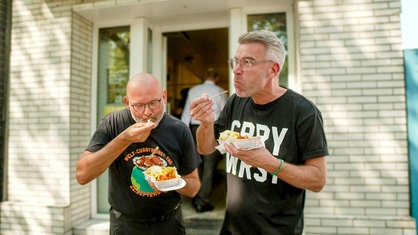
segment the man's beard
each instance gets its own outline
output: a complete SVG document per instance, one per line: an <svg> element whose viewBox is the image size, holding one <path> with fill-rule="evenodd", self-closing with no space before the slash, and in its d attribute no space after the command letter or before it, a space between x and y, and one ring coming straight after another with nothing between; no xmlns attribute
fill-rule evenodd
<svg viewBox="0 0 418 235"><path fill-rule="evenodd" d="M138 123L145 123L149 121L153 122L154 124L155 122L155 127L153 128L156 128L157 127L159 123L162 119L164 115L164 112L160 113L162 114L156 117L151 116L149 119L137 118L131 111L131 115L135 122Z"/></svg>

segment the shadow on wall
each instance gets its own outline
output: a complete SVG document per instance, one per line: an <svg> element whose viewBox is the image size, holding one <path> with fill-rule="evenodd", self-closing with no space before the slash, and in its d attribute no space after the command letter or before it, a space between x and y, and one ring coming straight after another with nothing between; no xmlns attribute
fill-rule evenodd
<svg viewBox="0 0 418 235"><path fill-rule="evenodd" d="M409 182L405 124L404 101L403 61L402 54L397 48L401 48L399 34L399 18L394 16L399 14L399 8L379 10L376 5L357 4L356 18L340 18L336 20L335 16L349 16L352 6L347 4L335 5L331 4L321 5L311 2L310 7L300 6L300 13L313 16L301 18L300 38L305 38L300 51L300 64L303 81L303 94L312 100L322 112L326 129L330 153L328 159L328 184L320 194L308 194L306 213L347 217L372 217L383 215L390 217L409 216ZM361 17L365 15L374 15L379 11L379 19L384 19L385 23L371 22L369 17ZM313 24L327 25L320 28L306 26ZM347 223L347 228L353 225ZM385 27L384 31L377 30Z"/></svg>
<svg viewBox="0 0 418 235"><path fill-rule="evenodd" d="M90 198L85 196L90 194L90 188L78 186L75 177L75 166L79 156L89 140L90 132L91 65L92 45L88 38L92 38L92 24L75 14L71 14L71 5L56 1L26 2L13 1L12 58L10 69L10 99L7 171L7 201L3 202L2 209L7 207L10 211L2 213L2 219L12 221L14 229L22 231L44 231L56 224L62 224L66 232L71 230L71 222L65 221L70 213L72 222L90 217L90 210L68 210L68 206L83 208L90 208ZM2 231L8 227L2 222ZM9 213L14 218L6 218ZM40 8L41 12L32 10ZM78 30L72 30L75 25ZM34 208L29 209L27 204ZM71 203L77 201L77 205ZM44 221L50 216L50 220Z"/></svg>

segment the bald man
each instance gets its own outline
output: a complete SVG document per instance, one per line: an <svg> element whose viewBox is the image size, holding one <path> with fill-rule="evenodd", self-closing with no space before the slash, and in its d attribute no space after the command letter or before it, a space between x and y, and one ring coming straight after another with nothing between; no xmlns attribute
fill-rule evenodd
<svg viewBox="0 0 418 235"><path fill-rule="evenodd" d="M127 108L111 113L104 118L95 132L87 148L82 154L77 166L76 178L80 184L84 185L96 178L109 168L109 202L111 206L110 211L110 234L185 234L185 229L181 206L181 195L194 197L200 188L200 183L197 170L200 161L190 129L179 120L168 115L164 112L167 101L167 92L161 88L159 81L153 75L146 73L139 73L132 76L127 85L127 95L123 98ZM182 184L160 191L149 180L145 179L143 172L152 165L167 166L175 167L181 176ZM149 156L153 156L150 162Z"/></svg>

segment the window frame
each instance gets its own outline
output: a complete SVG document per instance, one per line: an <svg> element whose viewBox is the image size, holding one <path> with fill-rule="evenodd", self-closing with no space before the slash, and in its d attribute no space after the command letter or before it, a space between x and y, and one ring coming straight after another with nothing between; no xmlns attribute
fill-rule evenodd
<svg viewBox="0 0 418 235"><path fill-rule="evenodd" d="M166 39L163 35L164 32L197 29L201 29L221 27L228 27L229 31L229 54L233 55L238 45L237 40L238 36L245 32L247 27L247 15L258 14L265 14L285 12L286 16L288 43L288 56L285 61L288 63L289 75L289 88L295 90L299 90L297 85L295 63L296 65L296 51L294 33L293 10L290 5L286 7L280 6L274 7L268 6L264 7L231 9L229 13L229 23L226 25L208 21L207 25L197 24L186 24L178 23L177 25L168 27L156 25L150 26L148 19L141 18L130 21L125 20L116 22L94 24L93 28L92 69L91 105L92 109L91 118L91 133L95 132L97 125L97 101L98 89L97 85L98 79L98 53L99 29L104 28L126 26L130 26L131 39L130 52L130 68L137 68L135 69L130 69L130 76L139 70L146 71L147 68L152 68L154 74L158 77L165 78L162 74L166 74ZM97 180L91 181L91 216L95 219L108 219L108 214L98 213L97 198L98 194L97 189ZM146 33L150 28L152 32L152 55L148 55L149 51L147 47L149 38ZM229 79L229 84L231 95L234 91L232 70ZM161 85L166 87L166 82L163 78ZM143 53L134 53L131 51L143 51ZM142 31L146 37L139 36ZM152 65L146 64L151 62Z"/></svg>
<svg viewBox="0 0 418 235"><path fill-rule="evenodd" d="M297 59L296 56L295 29L294 18L294 14L292 6L279 6L276 8L264 7L254 8L250 8L244 9L243 18L243 26L246 33L246 28L248 23L247 20L248 15L261 14L282 13L283 11L286 15L286 24L288 45L287 46L287 54L286 58L285 63L288 63L288 87L295 91L300 92L300 84L297 80L298 77L296 73L296 63Z"/></svg>

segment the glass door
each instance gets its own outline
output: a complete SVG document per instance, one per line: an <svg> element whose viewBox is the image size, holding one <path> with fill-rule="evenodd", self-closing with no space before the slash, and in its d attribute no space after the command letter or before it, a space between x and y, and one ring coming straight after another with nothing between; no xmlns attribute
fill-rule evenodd
<svg viewBox="0 0 418 235"><path fill-rule="evenodd" d="M122 98L126 95L126 85L129 78L130 48L130 26L122 26L124 27L103 28L99 29L98 53L97 106L97 125L101 121L104 116L109 113L116 110L126 108ZM106 170L102 175L98 177L96 182L97 208L97 213L108 213L109 208L108 199L108 174Z"/></svg>
<svg viewBox="0 0 418 235"><path fill-rule="evenodd" d="M97 101L96 120L95 127L100 123L103 117L112 112L117 110L126 108L123 99L126 94L126 85L132 73L143 72L152 72L153 58L153 34L152 29L147 25L147 21L143 19L139 19L127 26L107 27L98 29L97 51ZM100 217L107 214L110 206L108 202L108 172L106 171L98 177L93 188L93 212L94 216Z"/></svg>

